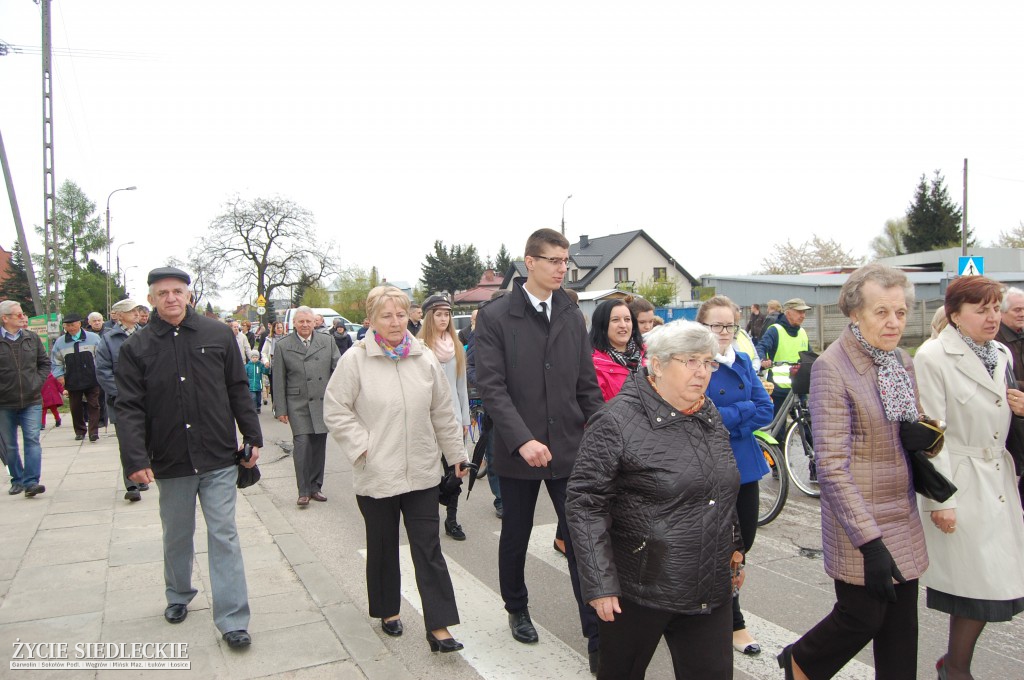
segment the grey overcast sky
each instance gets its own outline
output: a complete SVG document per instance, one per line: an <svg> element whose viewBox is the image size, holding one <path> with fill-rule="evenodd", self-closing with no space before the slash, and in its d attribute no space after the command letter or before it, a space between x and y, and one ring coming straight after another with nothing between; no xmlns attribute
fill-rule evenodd
<svg viewBox="0 0 1024 680"><path fill-rule="evenodd" d="M130 289L141 294L145 271L187 251L229 197L285 196L313 211L322 240L338 242L341 262L379 269L390 280L415 281L433 240L475 244L482 255L494 254L503 242L517 255L531 230L559 225L563 201L569 239L643 228L694 275L755 272L772 242L830 236L862 256L887 219L904 214L920 175L941 169L954 200L962 201L962 159L970 158L969 221L984 245L1024 220L1023 2L645 2L335 2L57 0L53 3L55 166L57 183L74 179L96 203L101 216L109 191L133 184L140 188L111 199L112 231L129 273ZM42 223L40 58L35 50L0 57L0 123L26 228ZM0 40L25 49L40 46L40 8L30 0L0 2ZM5 204L0 211L0 244L9 249L16 238L12 217Z"/></svg>

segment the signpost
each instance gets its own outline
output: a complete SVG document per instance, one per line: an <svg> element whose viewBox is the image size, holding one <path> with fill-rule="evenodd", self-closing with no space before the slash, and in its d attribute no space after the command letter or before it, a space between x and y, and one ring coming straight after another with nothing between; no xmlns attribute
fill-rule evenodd
<svg viewBox="0 0 1024 680"><path fill-rule="evenodd" d="M977 256L962 256L958 258L958 276L984 276L984 258Z"/></svg>

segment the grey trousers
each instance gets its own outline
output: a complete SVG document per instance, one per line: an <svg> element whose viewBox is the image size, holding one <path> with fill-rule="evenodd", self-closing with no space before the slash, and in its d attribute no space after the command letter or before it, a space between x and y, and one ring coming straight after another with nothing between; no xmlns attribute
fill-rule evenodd
<svg viewBox="0 0 1024 680"><path fill-rule="evenodd" d="M322 489L325 466L325 457L327 434L311 434L293 435L293 460L298 491L298 495L308 497Z"/></svg>
<svg viewBox="0 0 1024 680"><path fill-rule="evenodd" d="M214 624L222 633L248 629L250 617L246 581L240 543L235 520L237 468L231 466L193 476L157 480L163 537L165 592L168 604L188 604L198 592L192 585L192 570L194 558L195 504L198 495L207 528L208 555Z"/></svg>

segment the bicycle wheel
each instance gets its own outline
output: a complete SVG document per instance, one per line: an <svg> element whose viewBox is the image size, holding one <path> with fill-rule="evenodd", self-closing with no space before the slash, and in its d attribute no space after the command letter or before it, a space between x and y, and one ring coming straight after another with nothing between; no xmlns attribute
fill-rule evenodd
<svg viewBox="0 0 1024 680"><path fill-rule="evenodd" d="M786 434L784 450L787 471L792 482L805 494L812 497L820 497L820 491L817 480L816 463L814 457L814 451L806 429L810 426L798 419L790 425Z"/></svg>
<svg viewBox="0 0 1024 680"><path fill-rule="evenodd" d="M789 485L789 477L783 468L782 455L778 447L755 437L772 472L759 480L759 507L758 526L764 526L774 520L781 512L787 500Z"/></svg>

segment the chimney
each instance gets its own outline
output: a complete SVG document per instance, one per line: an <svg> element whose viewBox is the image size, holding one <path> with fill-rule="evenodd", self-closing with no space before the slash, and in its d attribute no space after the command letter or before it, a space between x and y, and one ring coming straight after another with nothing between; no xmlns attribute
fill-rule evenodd
<svg viewBox="0 0 1024 680"><path fill-rule="evenodd" d="M584 234L580 236L580 249L584 249L589 246L589 242L588 235Z"/></svg>

